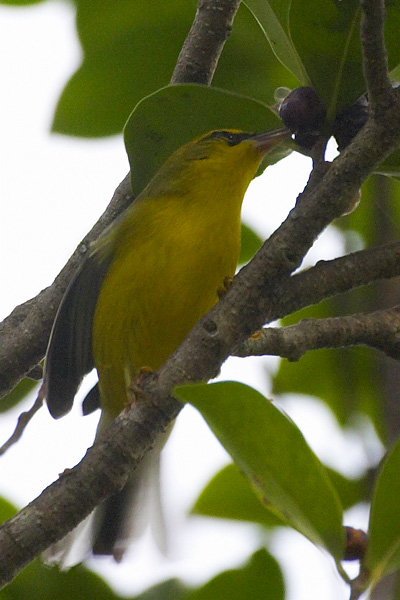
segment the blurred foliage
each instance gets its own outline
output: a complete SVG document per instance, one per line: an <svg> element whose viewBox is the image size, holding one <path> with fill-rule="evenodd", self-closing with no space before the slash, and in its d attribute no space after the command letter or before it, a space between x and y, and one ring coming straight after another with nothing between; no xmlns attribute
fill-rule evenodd
<svg viewBox="0 0 400 600"><path fill-rule="evenodd" d="M211 86L167 86L196 9L196 0L152 0L74 0L78 36L82 49L83 62L68 81L57 104L52 131L83 137L100 137L121 133L125 123L125 140L130 161L134 194L139 192L168 154L193 136L216 127L233 127L259 131L278 126L274 89L311 85L326 105L331 123L339 111L352 105L365 91L359 37L360 8L358 0L248 0L241 6ZM398 496L400 492L399 446L400 418L400 370L397 362L367 348L311 351L295 364L283 359L273 379L274 397L289 393L315 396L328 405L341 426L351 426L361 415L371 422L382 441L393 448L377 478L374 490L371 470L352 480L322 465L289 417L251 388L231 383L186 388L179 393L199 408L240 467L230 465L215 476L196 501L193 514L247 521L269 528L290 525L330 551L338 562L342 551L341 510L372 499L370 544L366 560L374 581L400 567ZM244 567L224 572L198 589L190 589L175 579L164 582L141 594L136 600L284 599L284 588L279 565L265 550L258 550ZM344 252L397 240L399 236L400 181L376 175L363 184L361 205L350 215L337 220L334 226L342 233ZM44 599L70 597L108 599L118 598L100 578L79 566L65 573L45 567L38 560L27 567L0 595L0 600L32 598ZM306 317L326 317L374 310L399 303L399 281L395 280L376 284L328 300L283 319L284 326ZM390 68L394 81L400 74L400 7L397 0L388 0L385 34ZM242 227L242 262L248 261L262 242L248 227ZM26 378L1 404L2 412L15 405L36 385ZM377 170L388 175L399 175L400 154L397 150ZM0 517L7 520L15 510L5 502L0 502ZM36 2L27 0L0 0L3 5L25 6ZM273 156L278 161L289 149Z"/></svg>

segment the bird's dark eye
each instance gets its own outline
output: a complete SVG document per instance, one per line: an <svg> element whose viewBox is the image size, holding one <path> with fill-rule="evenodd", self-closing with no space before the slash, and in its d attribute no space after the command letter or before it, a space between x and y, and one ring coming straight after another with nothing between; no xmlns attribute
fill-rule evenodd
<svg viewBox="0 0 400 600"><path fill-rule="evenodd" d="M252 136L252 134L242 132L236 133L228 131L222 130L218 130L220 131L215 131L210 134L209 138L216 138L225 140L229 146L234 146L238 144L244 140Z"/></svg>

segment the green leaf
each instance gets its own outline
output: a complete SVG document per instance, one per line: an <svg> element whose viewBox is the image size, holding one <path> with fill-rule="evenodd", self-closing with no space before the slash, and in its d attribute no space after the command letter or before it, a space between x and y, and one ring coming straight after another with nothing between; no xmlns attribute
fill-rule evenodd
<svg viewBox="0 0 400 600"><path fill-rule="evenodd" d="M132 600L185 600L190 593L190 590L177 579L170 579L154 586L150 588Z"/></svg>
<svg viewBox="0 0 400 600"><path fill-rule="evenodd" d="M235 464L229 464L218 473L211 480L201 493L191 511L194 514L212 517L253 522L268 527L287 525L277 515L270 511L266 505L261 503L252 490L248 481Z"/></svg>
<svg viewBox="0 0 400 600"><path fill-rule="evenodd" d="M236 464L249 480L257 496L285 522L299 531L314 543L326 547L338 561L343 555L342 511L339 499L324 468L306 443L300 431L286 415L254 389L236 382L225 382L208 385L200 384L178 387L175 392L180 400L191 403L200 411L212 430L232 457Z"/></svg>
<svg viewBox="0 0 400 600"><path fill-rule="evenodd" d="M87 137L112 135L120 132L131 110L140 99L168 82L195 11L195 1L170 0L167 4L161 0L138 0L98 1L75 0L77 12L77 29L83 52L83 62L67 84L59 100L54 117L52 128L56 132Z"/></svg>
<svg viewBox="0 0 400 600"><path fill-rule="evenodd" d="M358 0L349 0L345 2L338 2L323 0L246 0L246 3L257 19L273 50L278 58L297 78L301 85L312 86L326 106L331 121L340 110L351 105L364 93L366 88L363 75L360 36L360 18L361 12ZM400 28L400 9L397 2L389 2L387 6L387 17L385 27L385 40L388 52L389 69L395 69L400 61L400 47L398 43L398 32Z"/></svg>
<svg viewBox="0 0 400 600"><path fill-rule="evenodd" d="M369 539L365 565L370 569L372 581L377 582L382 576L400 568L400 513L399 508L400 486L400 439L394 447L384 462L376 483L371 509L369 528Z"/></svg>
<svg viewBox="0 0 400 600"><path fill-rule="evenodd" d="M235 464L229 464L214 476L202 491L191 510L193 514L217 518L246 521L260 524L266 527L285 526L286 524L275 514L268 510L268 506L263 505L252 491L248 481ZM369 493L368 478L350 479L332 469L325 467L328 475L339 496L345 510L360 502L369 501Z"/></svg>
<svg viewBox="0 0 400 600"><path fill-rule="evenodd" d="M231 35L226 42L213 79L213 86L226 89L238 93L256 98L270 105L275 103L274 95L276 88L283 86L291 88L298 86L299 81L277 58L257 21L248 7L242 4L235 18Z"/></svg>
<svg viewBox="0 0 400 600"><path fill-rule="evenodd" d="M251 228L246 225L242 223L241 230L241 247L239 260L239 264L244 264L248 262L255 254L260 248L262 244L262 240Z"/></svg>
<svg viewBox="0 0 400 600"><path fill-rule="evenodd" d="M342 505L345 510L361 502L368 502L370 498L369 481L368 473L365 477L354 479L349 479L336 471L327 467L325 467L329 477L339 496Z"/></svg>
<svg viewBox="0 0 400 600"><path fill-rule="evenodd" d="M293 43L290 36L289 25L289 13L292 0L246 0L246 4L258 21L273 50L277 57L293 74L297 79L301 85L311 85L303 64Z"/></svg>
<svg viewBox="0 0 400 600"><path fill-rule="evenodd" d="M119 598L101 578L82 566L77 566L67 571L60 571L58 567L50 568L43 565L41 561L37 559L28 565L0 595L0 600L25 600L32 597L33 589L35 599L46 600L70 600L77 597L79 592L79 600L115 600Z"/></svg>
<svg viewBox="0 0 400 600"><path fill-rule="evenodd" d="M134 197L142 190L162 164L177 148L199 135L213 129L230 128L259 132L275 128L281 125L278 119L267 106L256 100L227 91L194 84L166 86L139 102L130 116L124 130L125 143L130 163L132 176L132 189ZM288 149L277 148L277 152L268 154L269 161L289 153Z"/></svg>
<svg viewBox="0 0 400 600"><path fill-rule="evenodd" d="M141 99L168 83L183 43L189 30L196 11L196 0L171 0L167 3L162 0L153 0L149 3L145 0L117 0L119 2L75 0L77 8L77 25L79 38L82 46L83 62L68 82L58 102L53 123L53 130L65 134L89 137L105 136L119 133L133 108ZM255 20L246 8L242 7L238 12L231 35L226 44L215 75L213 84L272 103L274 88L278 85L294 86L295 81L276 59Z"/></svg>
<svg viewBox="0 0 400 600"><path fill-rule="evenodd" d="M18 512L16 507L3 498L0 498L0 524L10 519Z"/></svg>
<svg viewBox="0 0 400 600"><path fill-rule="evenodd" d="M375 171L375 173L384 175L392 177L400 178L400 150L397 150L391 154L379 165Z"/></svg>
<svg viewBox="0 0 400 600"><path fill-rule="evenodd" d="M291 36L308 74L312 86L327 108L331 118L341 109L353 103L365 91L365 86L362 69L361 50L359 35L360 8L358 0L337 3L332 1L310 0L293 0L290 12L290 26Z"/></svg>
<svg viewBox="0 0 400 600"><path fill-rule="evenodd" d="M284 600L284 584L282 574L279 566L275 559L263 548L253 554L249 562L242 568L227 571L220 574L202 587L188 596L187 600L266 600Z"/></svg>
<svg viewBox="0 0 400 600"><path fill-rule="evenodd" d="M42 3L44 0L0 0L0 5L2 4L6 5L15 6L26 6L34 4Z"/></svg>
<svg viewBox="0 0 400 600"><path fill-rule="evenodd" d="M10 393L0 399L0 413L5 412L9 410L26 398L27 395L38 385L37 381L27 378L22 379Z"/></svg>

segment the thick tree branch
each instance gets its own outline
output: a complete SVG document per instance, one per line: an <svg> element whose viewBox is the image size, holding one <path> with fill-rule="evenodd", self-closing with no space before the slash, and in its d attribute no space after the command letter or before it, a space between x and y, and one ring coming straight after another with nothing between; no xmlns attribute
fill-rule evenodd
<svg viewBox="0 0 400 600"><path fill-rule="evenodd" d="M234 353L240 356L252 356L274 355L286 358L291 361L298 361L307 351L325 348L340 348L359 345L366 345L382 351L389 356L396 359L400 358L400 306L390 309L376 311L368 314L360 313L348 316L320 319L305 319L293 326L282 328L263 328L259 333L245 342L240 353Z"/></svg>
<svg viewBox="0 0 400 600"><path fill-rule="evenodd" d="M17 307L0 325L0 335L2 342L0 349L0 398L6 394L41 361L45 353L53 321L61 299L69 282L84 258L91 242L95 241L104 230L133 200L128 174L116 190L108 208L90 232L81 242L52 285L40 292L38 296ZM211 83L222 49L231 29L233 20L240 4L240 0L199 0L197 12L191 29L185 42L170 83Z"/></svg>

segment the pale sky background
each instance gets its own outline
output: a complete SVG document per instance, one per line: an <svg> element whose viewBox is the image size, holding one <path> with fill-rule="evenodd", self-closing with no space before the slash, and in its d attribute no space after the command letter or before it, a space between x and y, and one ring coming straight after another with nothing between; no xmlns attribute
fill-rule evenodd
<svg viewBox="0 0 400 600"><path fill-rule="evenodd" d="M75 139L49 134L52 113L61 88L80 61L80 50L75 35L73 10L69 4L54 1L27 8L0 7L0 69L2 84L0 119L0 317L4 318L18 304L30 298L51 283L80 240L104 210L117 186L128 171L128 163L121 136L99 141ZM169 557L165 558L158 553L150 539L141 540L131 550L122 564L116 566L109 558L90 562L119 593L137 594L148 586L172 576L178 576L190 584L198 584L224 569L242 564L262 543L262 531L250 525L194 518L185 521L185 514L213 473L228 462L228 457L195 410L185 407L164 454L163 484L168 525L171 532ZM19 444L0 459L0 494L20 506L32 499L61 472L78 461L93 438L97 416L81 418L78 407L72 414L58 421L52 420L45 409L36 416ZM379 457L379 444L371 431L367 448L353 432L343 435L329 411L312 398L287 398L283 406L301 429L308 442L321 459L348 475L357 475L365 466ZM284 566L289 600L337 600L348 598L348 590L335 573L332 561L298 534L286 531L272 534L272 551ZM244 219L265 238L282 222L306 183L311 161L299 155L292 155L254 182L244 204ZM224 366L221 377L245 381L269 395L267 372L276 369L277 359L232 359ZM342 236L332 228L321 237L306 260L311 263L320 258L331 258L343 252ZM8 437L21 410L21 406L0 418L0 444ZM367 528L367 511L358 507L349 514L345 523Z"/></svg>

